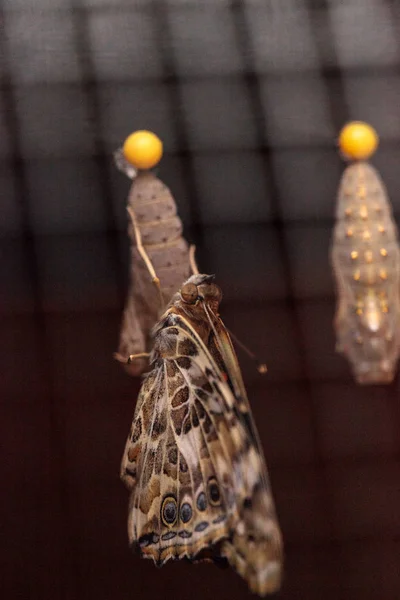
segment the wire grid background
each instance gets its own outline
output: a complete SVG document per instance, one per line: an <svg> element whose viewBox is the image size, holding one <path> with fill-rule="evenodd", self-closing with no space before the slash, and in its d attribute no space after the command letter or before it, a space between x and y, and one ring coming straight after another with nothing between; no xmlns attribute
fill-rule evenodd
<svg viewBox="0 0 400 600"><path fill-rule="evenodd" d="M279 598L394 599L400 596L400 414L397 379L390 387L355 387L345 360L335 354L332 327L334 296L328 254L336 191L343 168L333 143L339 129L348 119L368 120L378 129L382 145L373 160L386 182L395 212L399 216L400 62L399 3L382 0L75 0L1 0L0 190L1 198L1 417L3 450L3 537L8 544L1 554L4 597L25 599L150 598L160 594L182 600L192 597L248 598L247 586L234 574L209 565L170 564L160 571L128 552L125 523L128 497L118 478L119 463L133 412L139 382L127 377L111 357L116 347L128 272L125 201L130 182L113 166L112 153L131 130L147 128L161 136L166 151L157 173L172 189L185 225L186 237L197 244L201 270L215 273L224 293L223 318L236 334L268 362L269 375L263 380L241 355L245 379L265 449L286 546L286 580Z"/></svg>

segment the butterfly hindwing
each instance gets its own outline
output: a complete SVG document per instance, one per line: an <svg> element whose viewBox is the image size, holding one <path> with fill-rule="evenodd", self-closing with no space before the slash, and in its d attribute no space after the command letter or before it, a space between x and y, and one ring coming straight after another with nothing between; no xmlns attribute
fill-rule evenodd
<svg viewBox="0 0 400 600"><path fill-rule="evenodd" d="M232 460L237 448L228 433L233 410L228 411L220 389L217 393L215 386L226 385L218 376L217 370L211 378L212 364L201 347L196 357L181 354L178 348L182 346L194 351L195 346L184 330L175 327L164 329L159 335L158 343L168 354L145 380L138 402L138 406L123 458L121 475L131 488L129 531L130 541L139 545L142 554L152 557L157 563L163 563L170 558L195 557L204 547L227 535L233 518L236 518L236 507L233 500ZM213 386L209 380L216 379Z"/></svg>

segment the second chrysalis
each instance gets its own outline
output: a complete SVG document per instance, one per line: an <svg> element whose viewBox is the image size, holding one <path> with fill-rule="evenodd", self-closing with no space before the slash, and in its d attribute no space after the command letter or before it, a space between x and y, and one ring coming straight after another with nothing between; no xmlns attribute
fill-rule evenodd
<svg viewBox="0 0 400 600"><path fill-rule="evenodd" d="M394 377L400 345L400 252L396 227L385 187L376 169L365 161L376 149L378 142L377 134L368 124L357 122L346 125L340 134L339 143L343 154L352 161L343 174L339 188L331 257L337 286L337 308L335 322L337 341L336 350L347 357L351 364L355 379L360 384L375 384L390 383Z"/></svg>

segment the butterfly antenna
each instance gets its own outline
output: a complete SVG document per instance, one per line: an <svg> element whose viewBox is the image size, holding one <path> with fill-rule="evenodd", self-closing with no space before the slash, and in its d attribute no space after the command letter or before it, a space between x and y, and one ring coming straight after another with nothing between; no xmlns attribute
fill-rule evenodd
<svg viewBox="0 0 400 600"><path fill-rule="evenodd" d="M260 374L266 374L268 371L267 365L265 363L261 363L258 359L256 355L245 345L225 326L228 333L231 337L237 344L251 359L257 363L257 369ZM214 331L214 335L215 334L217 338L218 336L217 332L210 314L215 318L215 315L211 309L203 302L203 308L207 315L209 319L211 325Z"/></svg>
<svg viewBox="0 0 400 600"><path fill-rule="evenodd" d="M267 365L264 363L260 362L257 356L244 344L232 333L232 331L227 328L228 333L235 342L251 359L257 363L257 369L260 374L266 374L268 371Z"/></svg>

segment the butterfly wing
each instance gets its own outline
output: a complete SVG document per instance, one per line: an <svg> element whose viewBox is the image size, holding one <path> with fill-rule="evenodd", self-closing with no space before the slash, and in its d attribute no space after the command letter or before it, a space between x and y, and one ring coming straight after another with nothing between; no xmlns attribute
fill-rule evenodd
<svg viewBox="0 0 400 600"><path fill-rule="evenodd" d="M231 538L223 544L222 551L230 563L247 581L252 591L263 595L274 592L280 587L283 558L283 548L282 537L279 529L261 442L255 425L236 354L229 334L222 320L205 307L205 311L214 334L210 343L214 354L220 355L218 362L223 364L226 371L227 379L235 396L238 419L246 432L252 447L256 450L257 460L255 467L259 476L259 480L245 500L240 513L240 520Z"/></svg>
<svg viewBox="0 0 400 600"><path fill-rule="evenodd" d="M121 475L131 489L129 520L129 536L131 544L138 545L142 554L161 564L172 558L198 559L209 548L213 557L224 555L256 591L263 594L279 586L281 543L272 500L265 481L263 460L245 423L235 397L210 353L194 329L182 316L170 314L156 335L154 347L155 367L143 384L132 427L123 458ZM248 516L257 508L257 524ZM261 583L255 576L262 572Z"/></svg>

